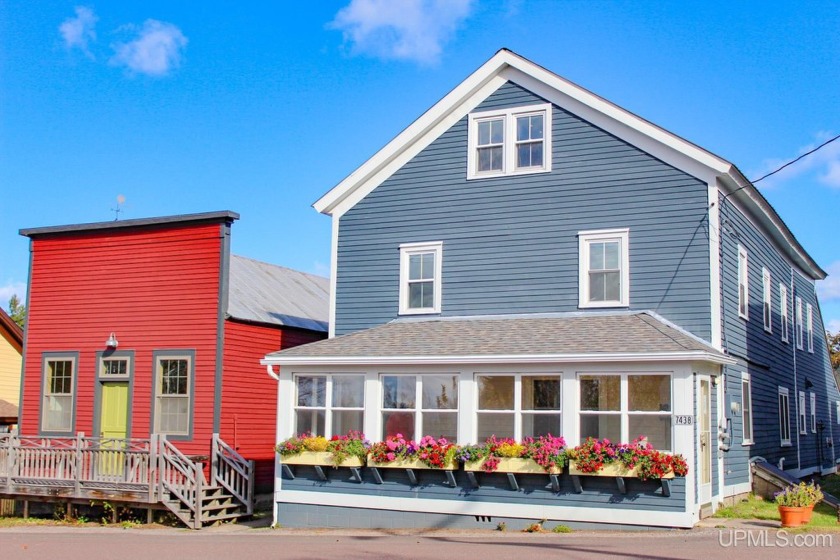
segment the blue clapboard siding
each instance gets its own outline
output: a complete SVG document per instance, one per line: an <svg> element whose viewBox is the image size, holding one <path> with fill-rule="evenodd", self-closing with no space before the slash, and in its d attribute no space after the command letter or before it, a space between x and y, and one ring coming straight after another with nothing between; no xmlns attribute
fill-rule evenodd
<svg viewBox="0 0 840 560"><path fill-rule="evenodd" d="M707 340L710 336L709 265L706 219L708 186L554 105L552 128L553 171L548 173L467 181L467 117L463 118L339 219L335 334L344 334L382 324L398 317L399 244L412 242L443 241L442 316L574 311L578 309L578 232L587 229L630 228L630 308L653 310ZM480 105L480 110L546 102L509 81Z"/></svg>
<svg viewBox="0 0 840 560"><path fill-rule="evenodd" d="M733 434L730 449L725 455L726 485L748 482L747 459L758 455L775 464L783 457L785 469L816 467L819 462L819 443L808 425L808 434L800 436L798 426L798 392L806 391L806 404L810 415L809 391L817 393L817 418L827 423L829 412L828 403L836 401L838 393L829 369L822 319L819 315L813 281L806 279L789 264L756 226L729 201L721 197L721 254L723 342L730 355L739 361L739 365L726 367L725 404L723 411L731 421ZM807 340L802 351L795 348L795 295L803 298L803 311L807 302L814 306L814 353L807 352ZM744 446L742 414L731 413L731 402L742 403L741 372L749 372L752 386L754 445ZM749 266L749 320L739 318L738 311L738 245L747 249ZM780 420L778 410L778 390L780 386L788 389L790 400L790 430L792 446L781 447ZM763 298L762 267L771 272L772 333L765 332L763 322ZM789 322L788 343L781 341L780 282L787 286ZM834 430L834 443L830 450L823 440L823 463L826 467L833 463L833 451L840 443L840 430ZM806 377L815 386L805 390ZM827 428L823 437L831 437Z"/></svg>
<svg viewBox="0 0 840 560"><path fill-rule="evenodd" d="M665 511L684 512L686 505L686 487L684 477L671 480L671 497L662 497L659 481L625 478L627 494L619 494L614 477L581 477L583 491L580 495L574 492L570 475L560 475L560 492L554 493L550 487L547 475L516 475L519 491L511 490L506 475L497 473L476 473L481 488L473 489L463 471L454 472L459 485L454 488L443 485L444 475L441 471L416 470L419 485L413 487L402 469L379 469L384 484L376 484L370 469L362 468L363 483L351 482L349 469L323 469L329 480L320 481L312 467L295 466L295 480L284 478L281 489L288 490L385 497L434 499L439 500L504 504L508 503L603 508L633 511ZM503 505L500 505L500 515L504 515ZM282 493L278 501L282 501Z"/></svg>

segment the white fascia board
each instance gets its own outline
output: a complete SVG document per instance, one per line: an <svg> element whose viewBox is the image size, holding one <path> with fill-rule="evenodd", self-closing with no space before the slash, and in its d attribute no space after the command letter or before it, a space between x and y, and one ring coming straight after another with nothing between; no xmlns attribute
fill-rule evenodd
<svg viewBox="0 0 840 560"><path fill-rule="evenodd" d="M360 356L272 357L267 356L260 361L262 365L301 366L310 366L333 365L340 366L363 365L425 365L510 364L606 363L625 362L679 362L694 361L733 365L737 363L733 358L712 353L699 351L688 351L684 352L656 353L576 354L501 355L428 356Z"/></svg>

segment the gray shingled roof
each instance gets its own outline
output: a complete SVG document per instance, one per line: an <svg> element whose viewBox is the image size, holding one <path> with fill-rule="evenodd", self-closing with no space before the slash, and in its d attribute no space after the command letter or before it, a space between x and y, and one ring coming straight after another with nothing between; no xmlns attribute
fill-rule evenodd
<svg viewBox="0 0 840 560"><path fill-rule="evenodd" d="M323 363L331 358L449 357L538 356L584 356L635 354L664 354L695 355L699 358L730 361L727 357L703 341L650 312L624 312L620 313L603 313L425 319L421 320L400 320L362 331L273 353L266 356L267 361L291 359L296 363L304 363L305 357Z"/></svg>
<svg viewBox="0 0 840 560"><path fill-rule="evenodd" d="M4 419L16 421L18 417L18 407L4 400L0 400L0 419Z"/></svg>
<svg viewBox="0 0 840 560"><path fill-rule="evenodd" d="M228 316L238 319L301 328L326 332L328 328L329 308L329 279L231 254L229 287Z"/></svg>

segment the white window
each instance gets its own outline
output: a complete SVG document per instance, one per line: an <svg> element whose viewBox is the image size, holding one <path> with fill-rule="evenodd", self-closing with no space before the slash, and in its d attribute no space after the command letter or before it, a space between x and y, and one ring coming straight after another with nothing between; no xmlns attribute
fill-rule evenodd
<svg viewBox="0 0 840 560"><path fill-rule="evenodd" d="M747 445L753 443L753 419L752 408L751 387L750 374L742 372L742 432L742 444Z"/></svg>
<svg viewBox="0 0 840 560"><path fill-rule="evenodd" d="M629 307L629 229L616 229L614 230L596 230L579 232L579 307L584 308L613 307Z"/></svg>
<svg viewBox="0 0 840 560"><path fill-rule="evenodd" d="M189 354L181 355L155 353L155 367L156 373L155 392L154 427L156 433L180 436L189 436L191 432L191 409L193 370L193 356Z"/></svg>
<svg viewBox="0 0 840 560"><path fill-rule="evenodd" d="M580 374L579 378L580 396L580 440L590 437L602 439L607 438L615 442L627 442L639 437L644 437L658 450L672 450L672 432L671 415L672 411L671 376L650 374L641 375L621 374Z"/></svg>
<svg viewBox="0 0 840 560"><path fill-rule="evenodd" d="M427 435L456 442L458 434L458 374L439 374L407 375L381 375L382 403L381 411L383 431L382 435L383 439L401 433L405 438L418 440Z"/></svg>
<svg viewBox="0 0 840 560"><path fill-rule="evenodd" d="M738 248L738 308L739 316L745 319L749 318L749 285L748 262L748 256L746 250L739 245Z"/></svg>
<svg viewBox="0 0 840 560"><path fill-rule="evenodd" d="M835 404L835 419L837 424L840 425L840 401L836 401Z"/></svg>
<svg viewBox="0 0 840 560"><path fill-rule="evenodd" d="M781 335L781 340L784 342L788 342L789 336L789 323L788 300L788 296L787 287L783 284L779 283L780 301L780 313Z"/></svg>
<svg viewBox="0 0 840 560"><path fill-rule="evenodd" d="M471 113L469 117L469 145L467 179L472 179L548 171L551 171L551 104L543 104L531 106Z"/></svg>
<svg viewBox="0 0 840 560"><path fill-rule="evenodd" d="M431 243L413 243L400 245L400 273L399 304L400 314L419 314L440 313L441 307L441 277L442 255L442 241Z"/></svg>
<svg viewBox="0 0 840 560"><path fill-rule="evenodd" d="M481 443L491 436L511 438L518 440L528 437L537 437L550 434L556 436L562 435L561 414L561 377L557 375L537 375L515 374L491 375L480 374L476 376L478 392L477 419L477 439Z"/></svg>
<svg viewBox="0 0 840 560"><path fill-rule="evenodd" d="M41 431L47 433L69 433L73 431L74 416L75 370L77 359L76 355L55 355L44 356L43 367L43 390L41 424Z"/></svg>
<svg viewBox="0 0 840 560"><path fill-rule="evenodd" d="M810 392L810 416L811 432L815 434L817 430L816 409L816 396L814 392Z"/></svg>
<svg viewBox="0 0 840 560"><path fill-rule="evenodd" d="M796 315L795 319L796 341L796 347L801 350L803 347L803 314L802 301L800 297L796 297L795 301L796 303L796 307L795 311Z"/></svg>
<svg viewBox="0 0 840 560"><path fill-rule="evenodd" d="M808 351L813 353L814 349L813 328L813 307L809 302L806 306L807 314L807 329Z"/></svg>
<svg viewBox="0 0 840 560"><path fill-rule="evenodd" d="M800 434L807 434L807 420L806 399L805 392L801 391L799 393L799 428Z"/></svg>
<svg viewBox="0 0 840 560"><path fill-rule="evenodd" d="M791 446L789 399L789 392L787 388L783 387L778 387L780 429L780 436L781 446Z"/></svg>
<svg viewBox="0 0 840 560"><path fill-rule="evenodd" d="M130 355L112 355L107 357L101 357L99 365L99 379L102 381L117 380L127 380L130 376Z"/></svg>
<svg viewBox="0 0 840 560"><path fill-rule="evenodd" d="M771 275L769 270L765 268L762 269L763 297L763 323L765 331L772 332L772 310Z"/></svg>
<svg viewBox="0 0 840 560"><path fill-rule="evenodd" d="M329 438L335 435L343 435L350 431L363 431L364 400L364 375L336 374L295 376L296 397L295 402L295 434L308 433Z"/></svg>

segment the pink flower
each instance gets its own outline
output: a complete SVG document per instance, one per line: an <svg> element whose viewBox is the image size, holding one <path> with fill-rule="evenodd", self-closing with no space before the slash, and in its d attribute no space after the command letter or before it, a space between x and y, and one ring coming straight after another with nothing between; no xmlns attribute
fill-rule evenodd
<svg viewBox="0 0 840 560"><path fill-rule="evenodd" d="M386 454L388 461L394 461L396 457L396 455L392 452L390 452Z"/></svg>

